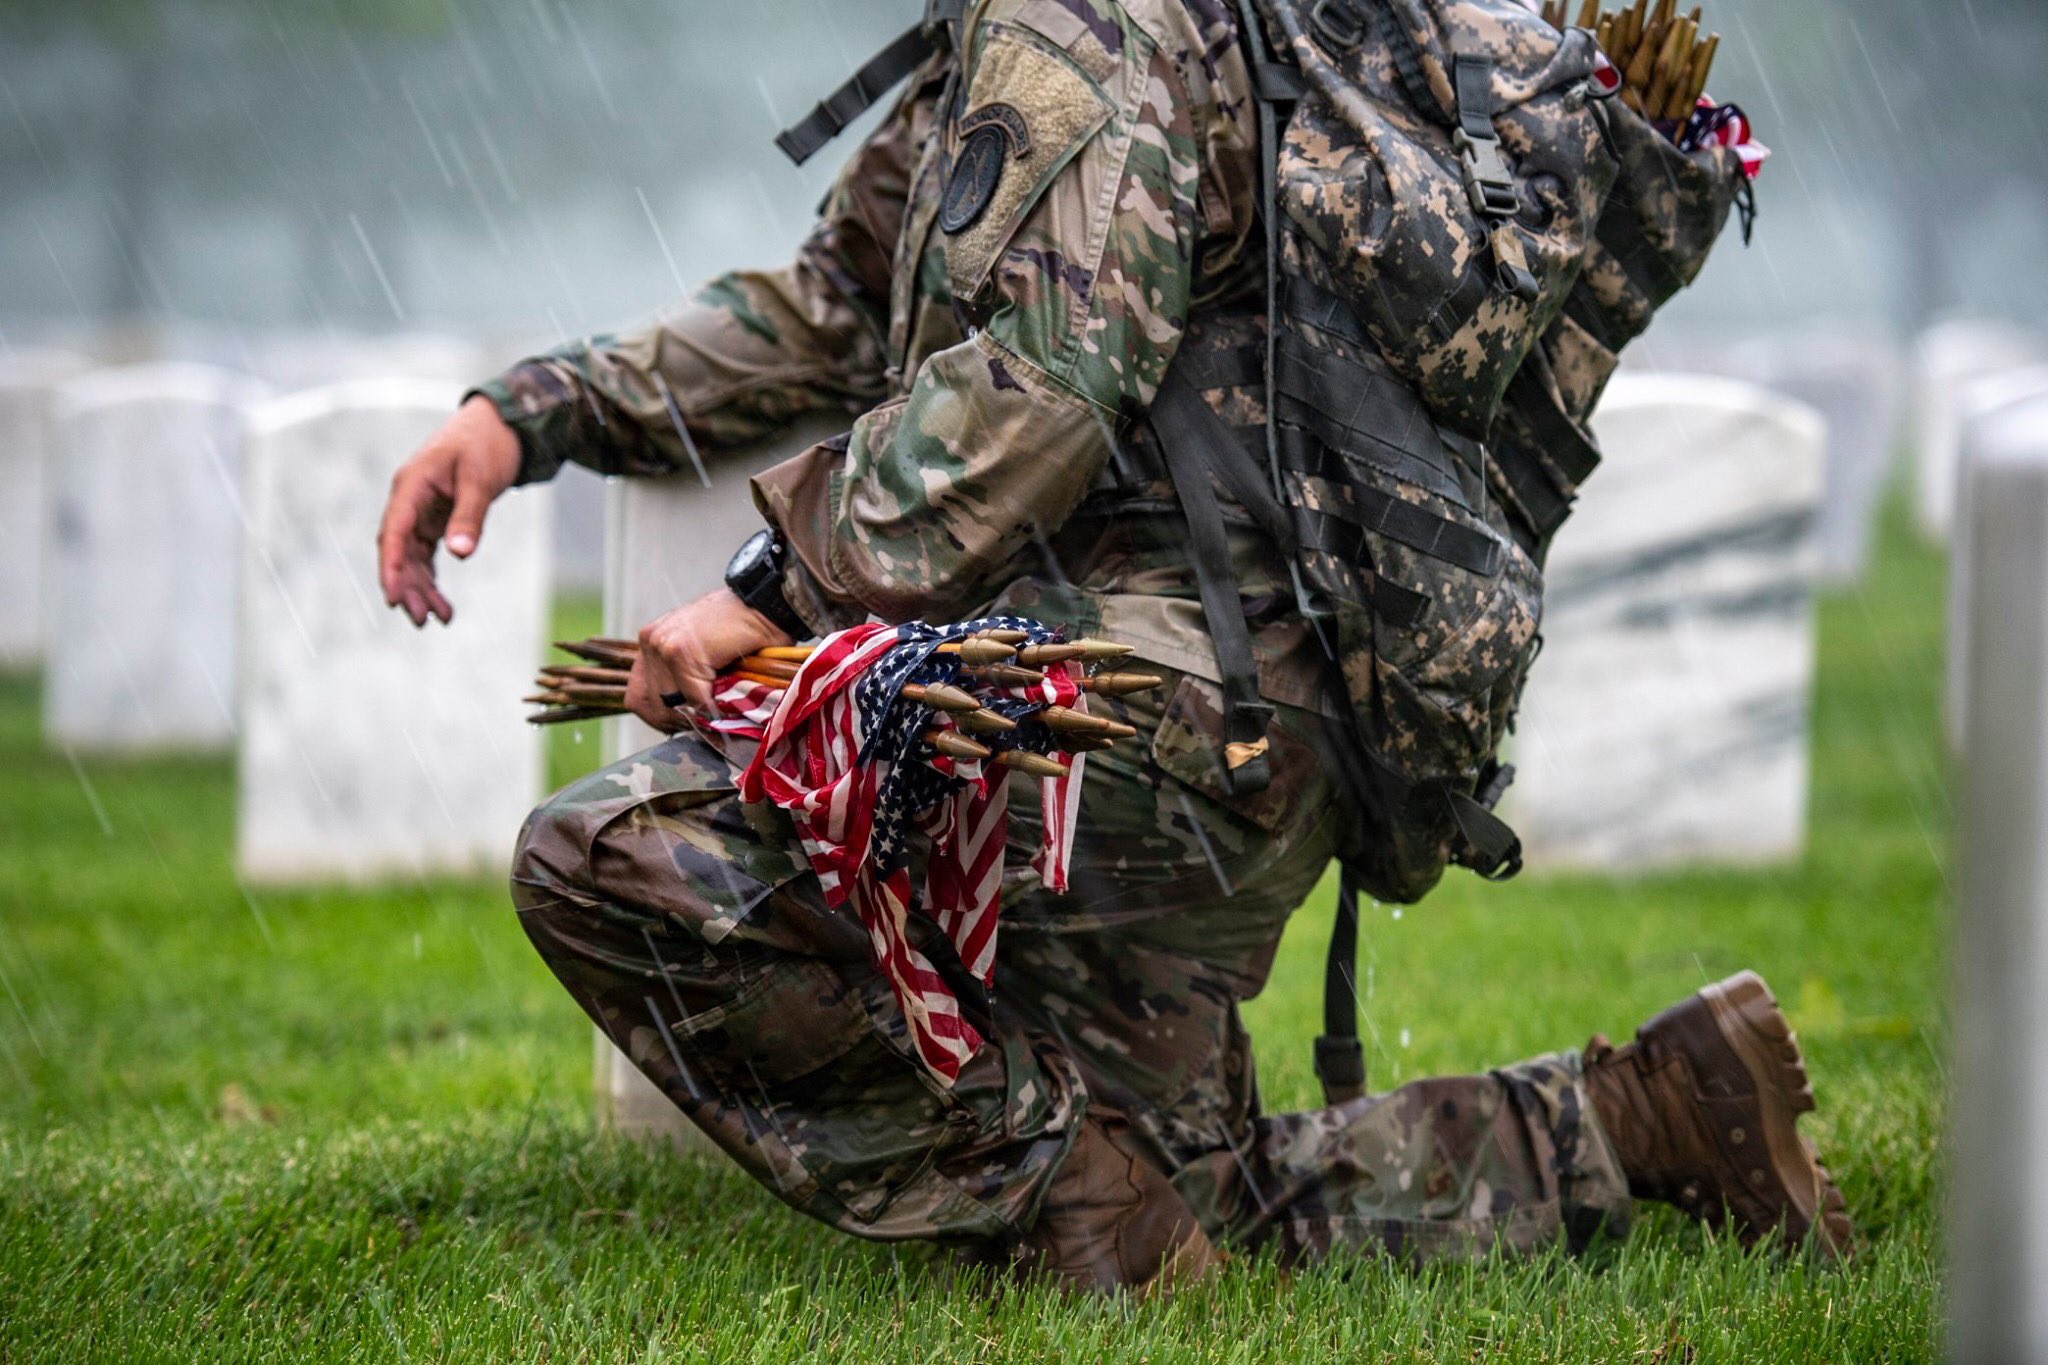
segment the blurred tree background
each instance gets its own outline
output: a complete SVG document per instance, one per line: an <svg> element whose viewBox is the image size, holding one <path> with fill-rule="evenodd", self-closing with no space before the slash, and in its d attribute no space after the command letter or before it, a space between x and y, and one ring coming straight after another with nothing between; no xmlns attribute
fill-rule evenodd
<svg viewBox="0 0 2048 1365"><path fill-rule="evenodd" d="M628 323L717 268L779 259L800 234L835 159L798 173L770 145L771 136L917 12L917 0L497 0L0 0L0 341L79 331L110 319L176 327L433 327L529 341ZM1722 253L1667 329L1755 330L1818 318L1902 328L1951 309L2029 317L2048 313L2048 150L2033 75L2048 64L2048 7L2035 0L1964 0L1951 6L1893 0L1708 0L1708 25L1726 34L1714 92L1744 104L1776 156L1765 173L1756 247Z"/></svg>

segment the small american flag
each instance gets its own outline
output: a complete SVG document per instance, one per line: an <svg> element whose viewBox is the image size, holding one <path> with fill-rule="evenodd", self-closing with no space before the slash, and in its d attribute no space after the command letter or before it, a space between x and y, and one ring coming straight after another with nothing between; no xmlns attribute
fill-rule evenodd
<svg viewBox="0 0 2048 1365"><path fill-rule="evenodd" d="M1739 105L1717 103L1703 95L1693 113L1678 132L1677 142L1681 150L1689 152L1711 145L1730 147L1736 152L1746 177L1753 180L1760 174L1763 164L1771 154L1770 149L1755 139L1750 121Z"/></svg>
<svg viewBox="0 0 2048 1365"><path fill-rule="evenodd" d="M983 1042L947 975L977 983L984 998L992 988L1007 819L1007 769L989 762L958 760L935 754L920 737L926 729L952 727L950 716L899 696L905 684L955 683L961 661L936 647L989 629L1024 630L1032 643L1057 643L1059 633L1027 618L991 617L952 625L861 625L825 638L783 689L728 676L713 688L719 714L709 725L726 739L758 743L738 780L743 801L770 801L791 814L828 906L853 905L868 933L873 962L890 983L919 1058L932 1076L949 1087ZM1083 758L1061 755L1071 771L1043 782L1044 834L1032 865L1049 891L1065 891ZM1086 710L1079 666L1065 662L1045 670L1045 681L1021 688L977 688L991 709L1018 719L1048 704ZM1026 725L1015 731L975 737L985 748L1055 752L1052 733ZM943 942L935 948L958 957L943 970L912 942L908 917L920 910L937 923ZM927 847L922 895L913 893L909 869L917 840Z"/></svg>

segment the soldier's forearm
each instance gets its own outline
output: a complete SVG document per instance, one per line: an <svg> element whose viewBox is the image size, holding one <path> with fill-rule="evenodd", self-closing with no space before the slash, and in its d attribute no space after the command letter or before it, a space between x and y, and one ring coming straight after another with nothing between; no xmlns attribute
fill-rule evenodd
<svg viewBox="0 0 2048 1365"><path fill-rule="evenodd" d="M862 308L842 297L822 272L802 262L782 272L738 272L713 281L693 301L635 332L581 339L520 363L481 389L522 438L522 483L551 477L566 462L577 462L605 474L652 475L698 470L722 452L772 437L801 413L838 407L852 415L880 398L884 383L878 329Z"/></svg>

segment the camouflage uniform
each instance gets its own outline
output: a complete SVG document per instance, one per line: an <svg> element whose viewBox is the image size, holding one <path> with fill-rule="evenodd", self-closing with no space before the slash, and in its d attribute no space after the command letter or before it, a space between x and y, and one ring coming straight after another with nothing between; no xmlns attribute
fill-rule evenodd
<svg viewBox="0 0 2048 1365"><path fill-rule="evenodd" d="M1177 505L1140 418L1176 356L1227 357L1260 337L1264 267L1246 73L1224 0L985 0L968 8L957 55L935 58L848 166L791 268L726 276L643 332L582 342L524 363L485 389L521 435L524 479L547 478L567 458L613 474L666 473L772 433L801 410L838 407L855 416L850 432L756 478L756 500L793 549L785 594L813 627L1012 610L1134 643L1167 688L1110 704L1140 737L1089 760L1069 895L1045 894L1027 869L1037 823L1018 783L990 1043L947 1091L920 1069L857 923L824 909L779 811L739 804L727 766L696 737L678 737L571 786L536 813L522 840L513 886L524 926L572 994L690 1118L783 1200L844 1230L875 1238L1008 1239L1027 1227L1088 1106L1129 1115L1213 1236L1302 1254L1344 1243L1424 1252L1538 1244L1626 1218L1628 1190L1569 1052L1299 1115L1262 1116L1238 1004L1262 989L1284 923L1356 825L1326 776L1318 648L1292 611L1285 566L1242 517L1233 517L1233 563L1252 618L1262 689L1276 705L1272 787L1252 799L1227 798L1220 777L1219 692ZM1253 429L1265 418L1261 391L1230 383L1200 385L1228 421ZM978 185L954 167L967 137L1002 138L998 176Z"/></svg>

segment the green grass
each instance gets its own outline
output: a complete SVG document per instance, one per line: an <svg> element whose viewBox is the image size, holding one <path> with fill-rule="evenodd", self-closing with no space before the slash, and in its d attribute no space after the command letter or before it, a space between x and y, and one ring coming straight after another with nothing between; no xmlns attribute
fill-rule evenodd
<svg viewBox="0 0 2048 1365"><path fill-rule="evenodd" d="M733 1172L594 1138L589 1117L589 1029L525 944L497 885L427 884L368 891L245 894L231 876L232 776L216 760L72 764L39 748L32 683L0 688L0 1359L780 1359L803 1354L871 1360L1320 1358L1714 1361L1920 1359L1937 1349L1936 1146L1940 1127L1947 799L1935 728L1942 568L1892 517L1868 584L1823 606L1811 853L1796 867L1635 879L1529 879L1502 889L1457 880L1422 908L1373 914L1364 943L1375 1084L1468 1068L1630 1029L1646 1012L1742 964L1761 968L1796 1015L1822 1104L1814 1130L1868 1236L1864 1254L1844 1272L1744 1253L1660 1212L1645 1217L1635 1239L1587 1258L1409 1272L1364 1258L1287 1277L1256 1261L1162 1304L1106 1303L958 1280L929 1252L858 1244L803 1221ZM1331 892L1327 885L1288 934L1270 990L1251 1010L1270 1107L1313 1103L1308 1059ZM571 773L591 751L556 735L554 771ZM562 628L595 626L587 603Z"/></svg>

